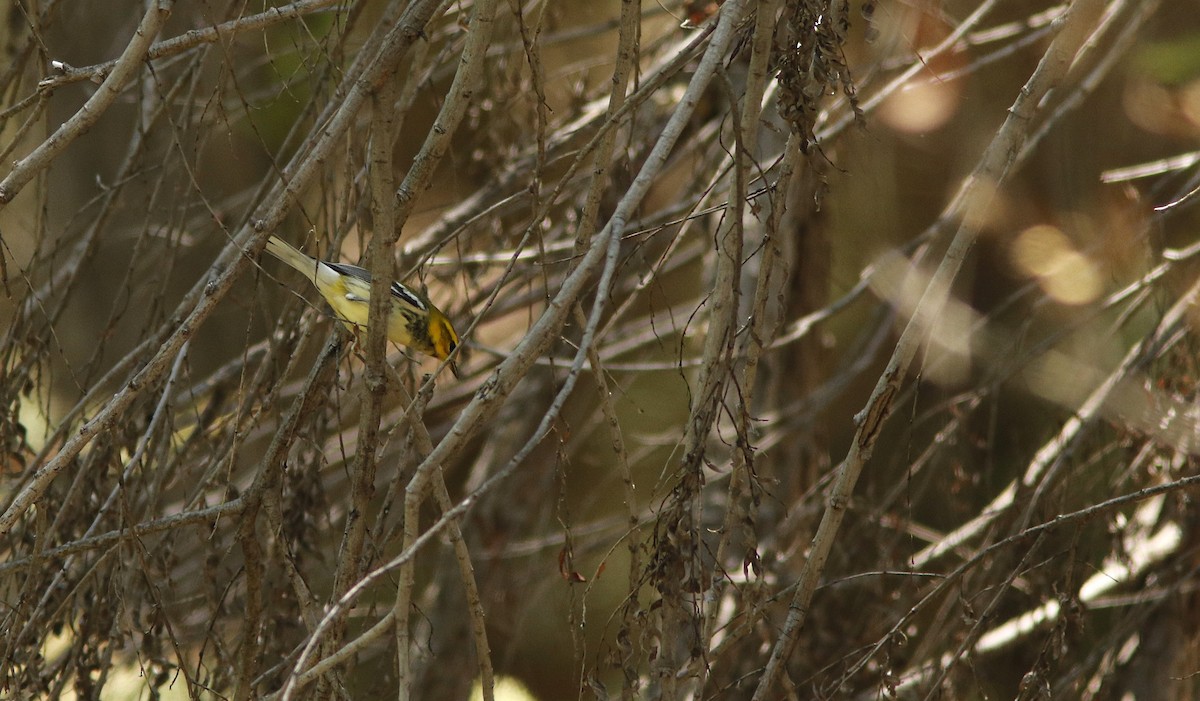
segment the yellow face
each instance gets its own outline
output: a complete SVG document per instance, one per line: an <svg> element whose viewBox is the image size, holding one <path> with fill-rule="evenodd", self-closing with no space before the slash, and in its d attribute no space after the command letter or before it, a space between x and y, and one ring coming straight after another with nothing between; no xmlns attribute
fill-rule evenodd
<svg viewBox="0 0 1200 701"><path fill-rule="evenodd" d="M446 360L459 344L460 340L449 319L435 307L430 305L428 324L428 335L433 347L430 354L441 360ZM454 375L458 378L458 370L455 364L451 363L450 367Z"/></svg>
<svg viewBox="0 0 1200 701"><path fill-rule="evenodd" d="M426 305L427 312L423 314L400 302L393 302L389 323L388 336L391 341L411 348L441 360L446 360L459 344L460 339L448 318L436 307L422 299L422 303ZM451 363L451 369L457 378L458 374L457 367Z"/></svg>

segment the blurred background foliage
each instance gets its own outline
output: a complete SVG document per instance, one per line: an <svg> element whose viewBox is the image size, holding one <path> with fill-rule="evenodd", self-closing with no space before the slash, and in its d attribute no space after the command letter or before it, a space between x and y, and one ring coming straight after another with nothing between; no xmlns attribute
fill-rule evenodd
<svg viewBox="0 0 1200 701"><path fill-rule="evenodd" d="M138 395L58 471L0 542L0 690L20 698L278 698L329 604L404 550L404 494L422 457L420 421L437 444L544 312L589 245L581 229L606 222L635 182L700 61L692 42L722 16L717 4L642 3L636 22L636 106L618 119L611 158L595 156L615 73L621 2L500 3L481 81L398 236L397 277L426 290L465 333L464 380L425 381L437 364L395 348L369 494L357 496L365 362L306 282L254 252L265 207L287 202L277 234L316 256L359 263L376 231L369 147L383 135L365 107L289 200L281 192L361 78L356 67L408 4L382 1L176 3L158 38L188 43L145 62L107 110L0 209L3 267L0 447L6 451L0 501L9 512L84 423L131 386ZM492 690L473 625L485 620L492 668L534 698L751 698L779 637L836 469L850 449L862 410L959 218L943 216L1048 48L1067 6L1044 0L788 0L779 4L763 117L755 123L736 283L721 288L717 247L734 214L736 134L756 26L748 19L627 226L594 350L603 370L588 365L545 436L500 483L489 484L551 413L583 335L584 317L573 315L499 408L442 467L451 501L472 500L460 524L481 601L472 603L452 538L444 532L418 554L412 590L391 572L358 591L347 618L319 647L321 655L364 641L297 698L372 698L399 693L397 637L368 634L398 608L410 609L412 697L444 700ZM1195 254L1200 178L1200 10L1194 2L1075 2L1104 8L1092 19L1093 49L1048 97L1013 173L976 189L965 219L979 236L876 444L783 673L760 698L1195 698L1200 661L1195 488L1170 485L1195 474ZM9 0L0 32L0 176L77 113L106 73L91 68L120 56L149 2ZM390 150L397 183L410 169L448 100L477 2L442 4L394 68L398 128ZM133 381L240 249L252 262L145 392ZM704 345L731 299L730 358L714 365ZM1114 372L1125 389L1090 414L1083 401ZM1091 506L1095 513L1053 529L1028 530ZM592 174L599 173L598 221L587 219ZM428 529L444 511L428 498L418 526ZM368 524L361 552L347 542L355 520ZM1102 506L1109 498L1157 487L1146 499ZM708 416L705 376L724 379ZM217 26L216 40L187 42L191 32ZM787 61L819 55L807 73ZM595 275L580 311L591 310Z"/></svg>

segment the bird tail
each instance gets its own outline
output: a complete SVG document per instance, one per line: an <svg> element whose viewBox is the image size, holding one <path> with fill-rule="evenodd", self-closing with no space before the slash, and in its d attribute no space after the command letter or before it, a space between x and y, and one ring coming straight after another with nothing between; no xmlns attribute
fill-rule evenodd
<svg viewBox="0 0 1200 701"><path fill-rule="evenodd" d="M272 235L267 242L265 250L278 259L307 276L311 280L315 280L319 261L305 254L281 239Z"/></svg>

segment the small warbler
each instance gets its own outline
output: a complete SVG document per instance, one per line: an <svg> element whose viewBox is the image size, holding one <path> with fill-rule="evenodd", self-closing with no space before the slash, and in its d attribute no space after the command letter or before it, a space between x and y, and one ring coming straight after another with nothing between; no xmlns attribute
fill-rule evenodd
<svg viewBox="0 0 1200 701"><path fill-rule="evenodd" d="M305 254L275 236L270 236L266 246L267 252L303 274L312 282L337 315L356 336L368 323L371 274L367 270L353 265L321 261ZM394 280L390 285L391 302L388 314L387 338L391 341L414 349L445 361L459 344L459 338L448 318L422 294ZM453 360L449 365L456 378L460 375Z"/></svg>

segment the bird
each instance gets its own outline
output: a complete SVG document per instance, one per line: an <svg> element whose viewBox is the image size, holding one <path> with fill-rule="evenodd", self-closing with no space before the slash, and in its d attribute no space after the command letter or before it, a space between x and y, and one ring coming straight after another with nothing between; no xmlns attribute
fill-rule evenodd
<svg viewBox="0 0 1200 701"><path fill-rule="evenodd" d="M304 253L273 234L268 240L265 249L268 253L306 276L329 304L333 311L356 336L368 324L371 275L366 269L353 265L319 260ZM429 300L427 296L393 280L390 286L391 304L388 312L387 339L445 362L460 344L460 339L448 317ZM460 376L456 363L452 359L448 365L456 378Z"/></svg>

